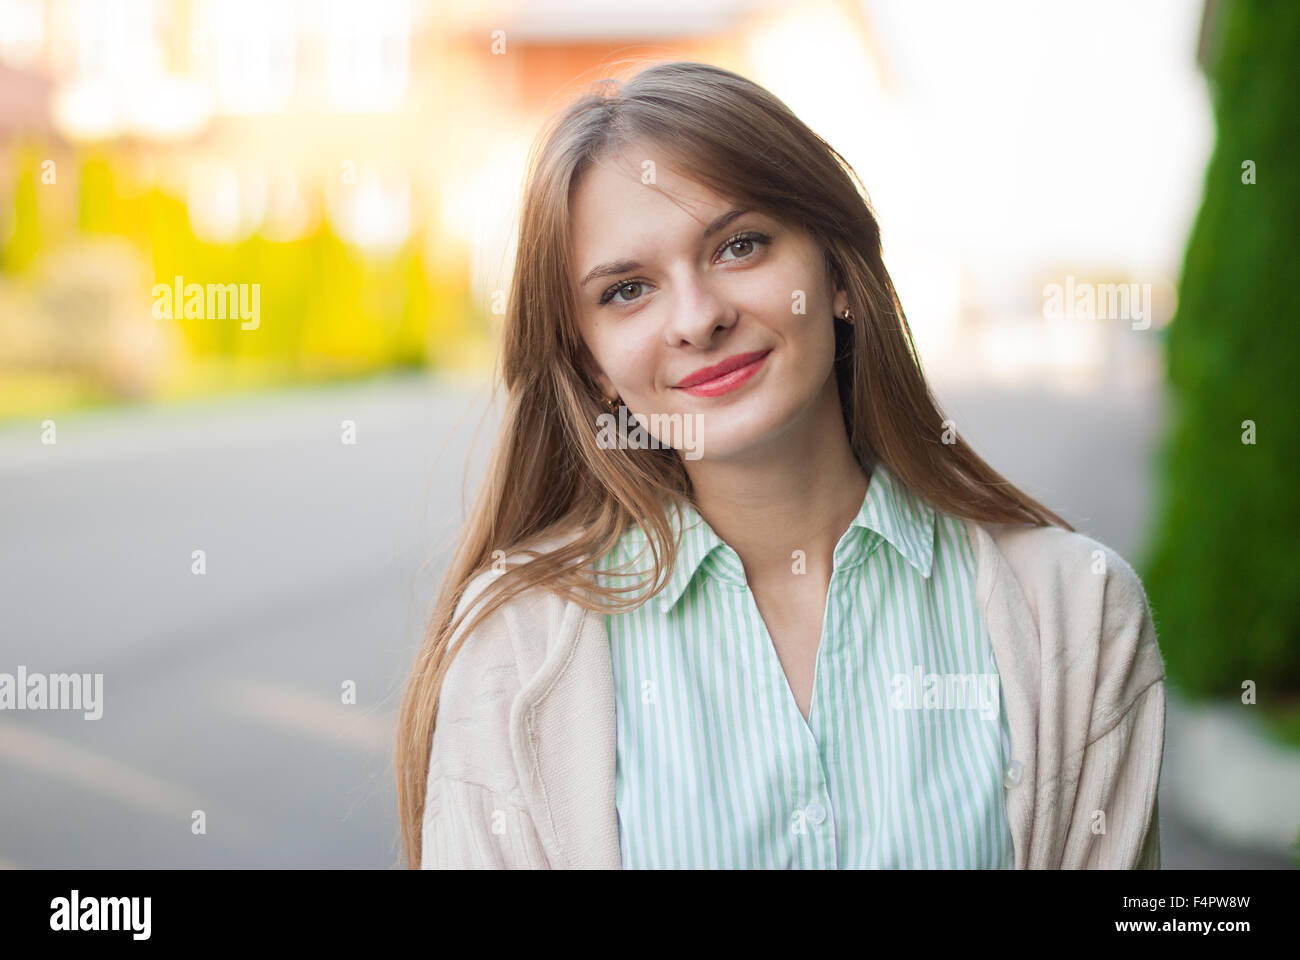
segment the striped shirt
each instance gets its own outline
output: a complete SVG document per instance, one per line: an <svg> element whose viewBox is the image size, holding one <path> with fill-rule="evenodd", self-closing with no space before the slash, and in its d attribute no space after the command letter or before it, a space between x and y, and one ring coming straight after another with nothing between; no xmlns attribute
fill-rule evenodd
<svg viewBox="0 0 1300 960"><path fill-rule="evenodd" d="M681 540L674 573L661 593L633 611L605 615L612 657L616 715L615 794L622 866L631 868L1013 868L1014 854L1003 792L1017 780L991 640L975 603L975 559L962 521L936 511L876 464L861 509L835 547L808 720L800 712L738 557L691 506L669 513ZM642 529L634 526L597 565L603 583L627 585L605 573L645 569L650 557Z"/></svg>

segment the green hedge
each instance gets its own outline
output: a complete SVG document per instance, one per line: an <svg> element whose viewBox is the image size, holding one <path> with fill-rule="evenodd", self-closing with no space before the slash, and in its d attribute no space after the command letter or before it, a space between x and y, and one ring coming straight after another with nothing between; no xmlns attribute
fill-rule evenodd
<svg viewBox="0 0 1300 960"><path fill-rule="evenodd" d="M1228 1L1221 6L1211 76L1217 138L1182 270L1177 311L1167 336L1167 374L1171 418L1160 456L1154 524L1146 557L1138 565L1147 589L1171 682L1188 695L1240 697L1243 681L1255 681L1259 704L1269 713L1293 711L1300 698L1300 492L1296 474L1300 448L1300 168L1300 3ZM1255 162L1255 184L1243 183L1245 161ZM1243 443L1244 421L1254 422L1255 443Z"/></svg>

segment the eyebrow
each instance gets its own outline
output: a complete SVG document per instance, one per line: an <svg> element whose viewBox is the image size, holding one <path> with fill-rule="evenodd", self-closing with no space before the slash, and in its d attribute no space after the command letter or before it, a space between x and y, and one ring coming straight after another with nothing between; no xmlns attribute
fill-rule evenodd
<svg viewBox="0 0 1300 960"><path fill-rule="evenodd" d="M584 287L593 280L641 269L642 265L639 261L631 260L619 260L600 264L593 268L581 281L580 287ZM736 219L752 211L748 209L736 208L723 213L707 224L702 234L703 237L707 237L723 229Z"/></svg>

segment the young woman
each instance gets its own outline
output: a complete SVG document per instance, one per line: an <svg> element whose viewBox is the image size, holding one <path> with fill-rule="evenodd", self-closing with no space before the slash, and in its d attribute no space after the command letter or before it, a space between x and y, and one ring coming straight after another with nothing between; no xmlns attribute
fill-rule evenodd
<svg viewBox="0 0 1300 960"><path fill-rule="evenodd" d="M905 318L882 260L879 227L852 168L769 92L732 72L700 63L664 63L577 100L545 130L531 158L504 335L505 420L481 494L453 560L403 701L396 754L407 863L429 867L960 867L1158 867L1157 787L1163 744L1164 672L1141 583L1123 560L1020 491L978 457L942 413L926 385Z"/></svg>

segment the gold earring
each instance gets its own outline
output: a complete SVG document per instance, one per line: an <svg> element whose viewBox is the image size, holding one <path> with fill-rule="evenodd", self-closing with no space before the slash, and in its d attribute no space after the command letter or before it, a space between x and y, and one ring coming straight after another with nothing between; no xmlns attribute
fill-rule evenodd
<svg viewBox="0 0 1300 960"><path fill-rule="evenodd" d="M846 322L851 324L855 321L851 309L848 307L846 307L842 316L842 317Z"/></svg>
<svg viewBox="0 0 1300 960"><path fill-rule="evenodd" d="M613 399L602 397L602 402L611 413L615 412L619 400L617 397Z"/></svg>

